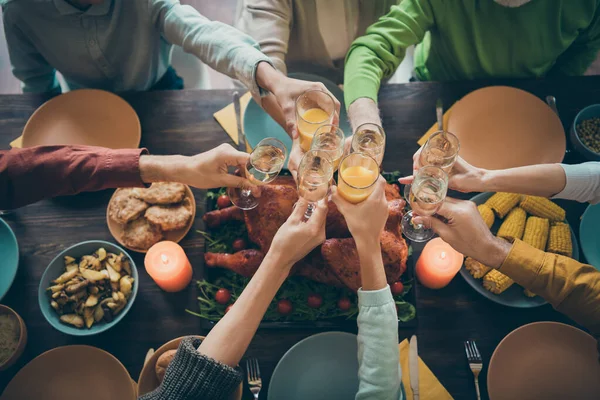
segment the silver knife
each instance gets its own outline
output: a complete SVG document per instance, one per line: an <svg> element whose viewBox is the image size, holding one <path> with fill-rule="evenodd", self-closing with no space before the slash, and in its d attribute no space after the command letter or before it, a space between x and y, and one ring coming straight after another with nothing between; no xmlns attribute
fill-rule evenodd
<svg viewBox="0 0 600 400"><path fill-rule="evenodd" d="M247 152L246 146L246 142L244 133L242 129L241 113L240 98L239 94L236 90L233 94L233 101L236 118L237 127L238 135L238 150L243 152Z"/></svg>
<svg viewBox="0 0 600 400"><path fill-rule="evenodd" d="M417 338L414 334L410 339L409 354L409 369L410 383L413 394L413 400L419 400L419 371Z"/></svg>

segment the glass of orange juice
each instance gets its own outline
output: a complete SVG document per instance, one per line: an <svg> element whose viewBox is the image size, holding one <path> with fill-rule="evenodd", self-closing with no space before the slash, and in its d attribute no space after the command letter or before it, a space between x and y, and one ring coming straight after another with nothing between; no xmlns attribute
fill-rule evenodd
<svg viewBox="0 0 600 400"><path fill-rule="evenodd" d="M300 95L296 101L297 126L299 135L300 145L303 151L306 152L310 150L312 138L316 130L321 126L327 124L332 124L335 111L335 103L333 98L326 92L319 90L309 90Z"/></svg>
<svg viewBox="0 0 600 400"><path fill-rule="evenodd" d="M328 124L320 126L315 132L311 144L311 150L315 150L322 151L328 154L333 163L334 171L338 169L341 160L344 154L344 145L345 137L343 131L335 125Z"/></svg>
<svg viewBox="0 0 600 400"><path fill-rule="evenodd" d="M364 153L351 153L342 160L339 167L338 182L338 192L347 201L355 204L363 201L370 196L375 187L375 183L379 176L379 165L372 157Z"/></svg>

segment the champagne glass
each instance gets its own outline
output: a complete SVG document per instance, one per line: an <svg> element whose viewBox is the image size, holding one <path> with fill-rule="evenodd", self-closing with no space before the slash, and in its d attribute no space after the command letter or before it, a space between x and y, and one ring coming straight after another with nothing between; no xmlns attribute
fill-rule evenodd
<svg viewBox="0 0 600 400"><path fill-rule="evenodd" d="M370 123L366 123L359 126L354 133L352 140L352 152L366 153L376 160L377 164L380 166L382 162L385 150L385 146L386 138L385 133L382 127L376 124Z"/></svg>
<svg viewBox="0 0 600 400"><path fill-rule="evenodd" d="M432 238L434 234L433 230L425 228L422 224L413 224L413 217L417 215L424 216L429 216L435 214L441 206L446 196L448 184L448 174L439 167L431 166L426 166L420 168L415 175L413 183L405 186L405 197L409 202L412 209L404 214L402 221L402 226L404 234L407 238L414 242L423 242Z"/></svg>
<svg viewBox="0 0 600 400"><path fill-rule="evenodd" d="M287 154L287 150L284 144L276 138L266 138L261 140L251 154L242 174L249 182L255 185L263 185L272 182L279 174L283 166ZM233 204L239 208L245 210L250 210L254 208L258 205L258 201L252 193L252 189L246 186L244 187L228 188L227 192Z"/></svg>
<svg viewBox="0 0 600 400"><path fill-rule="evenodd" d="M363 201L370 196L375 187L375 183L379 176L379 166L375 160L370 155L363 153L351 153L342 160L340 164L338 178L338 193L347 201L355 204Z"/></svg>
<svg viewBox="0 0 600 400"><path fill-rule="evenodd" d="M333 169L334 171L338 169L340 161L344 154L344 143L345 137L343 131L334 125L329 124L321 126L317 129L313 137L311 145L311 150L320 150L326 152L329 156L333 164Z"/></svg>
<svg viewBox="0 0 600 400"><path fill-rule="evenodd" d="M311 150L303 156L298 169L298 195L309 203L304 217L308 219L312 214L316 203L321 200L327 197L334 170L329 153L319 150Z"/></svg>
<svg viewBox="0 0 600 400"><path fill-rule="evenodd" d="M335 112L335 103L333 98L326 92L319 90L310 90L305 92L297 98L296 103L297 127L299 135L300 146L305 153L310 150L312 138L316 130L321 126L327 124L332 124Z"/></svg>
<svg viewBox="0 0 600 400"><path fill-rule="evenodd" d="M437 131L431 135L423 147L419 159L421 167L430 165L435 166L440 168L449 174L458 156L460 145L459 139L452 133L445 131Z"/></svg>

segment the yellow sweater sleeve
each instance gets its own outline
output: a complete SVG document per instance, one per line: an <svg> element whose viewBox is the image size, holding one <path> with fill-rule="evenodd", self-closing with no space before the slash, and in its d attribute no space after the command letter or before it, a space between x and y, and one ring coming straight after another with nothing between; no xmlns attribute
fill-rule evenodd
<svg viewBox="0 0 600 400"><path fill-rule="evenodd" d="M511 251L499 270L519 284L546 299L554 308L588 329L596 337L600 339L600 272L590 265L584 264L567 257L538 250L519 240L515 240Z"/></svg>

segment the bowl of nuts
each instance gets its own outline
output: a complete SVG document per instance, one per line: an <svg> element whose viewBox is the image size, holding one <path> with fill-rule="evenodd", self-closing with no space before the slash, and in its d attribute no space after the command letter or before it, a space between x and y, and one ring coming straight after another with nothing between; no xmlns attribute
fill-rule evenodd
<svg viewBox="0 0 600 400"><path fill-rule="evenodd" d="M42 313L48 322L59 331L74 336L87 336L106 331L119 322L131 308L138 290L138 272L132 259L121 247L105 241L86 241L67 248L52 260L43 275L39 286L38 299Z"/></svg>
<svg viewBox="0 0 600 400"><path fill-rule="evenodd" d="M570 133L570 140L576 150L588 160L596 161L600 161L600 104L596 104L587 107L580 111L575 118Z"/></svg>

